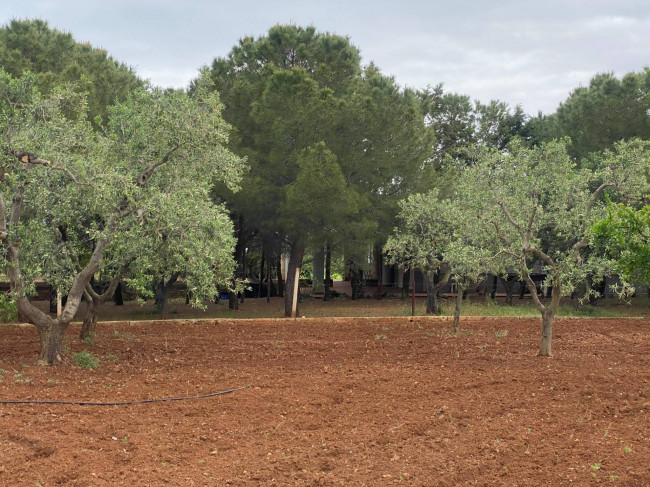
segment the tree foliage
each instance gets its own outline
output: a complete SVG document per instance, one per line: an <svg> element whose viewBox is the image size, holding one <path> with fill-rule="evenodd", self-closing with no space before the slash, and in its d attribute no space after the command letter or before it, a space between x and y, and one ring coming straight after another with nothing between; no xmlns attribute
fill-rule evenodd
<svg viewBox="0 0 650 487"><path fill-rule="evenodd" d="M489 147L503 150L513 138L517 137L531 145L537 140L531 121L520 106L511 107L505 102L493 100L487 104L472 100L469 96L444 91L442 83L428 88L418 94L427 128L432 133L433 149L430 157L423 166L418 176L418 182L413 189L418 192L425 193L433 188L438 188L443 194L453 192L453 183L464 166L471 164L471 151L478 146Z"/></svg>
<svg viewBox="0 0 650 487"><path fill-rule="evenodd" d="M374 65L361 69L359 51L344 37L318 32L313 28L277 25L265 37L242 39L226 58L214 59L210 72L217 89L222 93L225 106L224 117L237 129L231 148L250 160L250 170L242 184L248 189L245 195L228 195L227 201L230 208L264 235L277 235L292 246L315 245L317 249L329 245L351 254L367 250L383 230L386 234L391 228L398 200L406 196L430 148L424 128L418 99L413 92L400 90L390 78L383 76Z"/></svg>
<svg viewBox="0 0 650 487"><path fill-rule="evenodd" d="M452 247L459 235L459 230L452 202L448 199L440 198L439 191L435 189L425 194L415 194L400 202L400 211L394 232L388 239L384 247L389 263L396 263L407 269L417 269L427 271L437 271L444 265L449 264L446 258L446 254Z"/></svg>
<svg viewBox="0 0 650 487"><path fill-rule="evenodd" d="M647 113L650 108L650 68L641 71L628 73L620 79L609 73L602 73L593 77L587 87L576 88L567 99L558 108L554 114L544 118L537 130L545 140L568 136L571 140L571 144L568 148L569 154L581 161L594 152L613 148L615 143L621 140L629 140L633 138L650 139L650 118Z"/></svg>
<svg viewBox="0 0 650 487"><path fill-rule="evenodd" d="M642 284L650 287L650 207L646 205L637 210L629 205L610 203L605 217L594 225L594 234L596 247L603 250L610 256L615 259L615 270L620 277L629 283Z"/></svg>
<svg viewBox="0 0 650 487"><path fill-rule="evenodd" d="M221 105L207 77L199 79L195 96L190 98L185 93L151 88L136 90L125 102L108 109L109 121L106 134L96 133L87 121L85 98L64 86L45 96L39 93L34 75L27 74L16 79L0 71L0 92L2 96L0 127L3 178L0 184L0 233L3 252L3 266L10 279L12 293L24 318L36 325L41 339L41 362L52 364L58 360L63 333L74 316L90 279L104 266L116 269L128 262L137 262L140 276L164 268L166 272L185 272L198 294L231 274L232 228L222 208L213 205L209 198L211 180L217 178L234 188L238 184L243 162L226 150L228 127L220 116ZM53 319L41 312L27 300L34 279L41 275L69 297L61 317ZM151 260L151 250L157 250L161 254Z"/></svg>
<svg viewBox="0 0 650 487"><path fill-rule="evenodd" d="M417 269L427 274L427 313L437 313L436 294L451 278L464 290L473 282L477 282L482 274L491 271L492 264L485 251L474 242L471 234L466 232L461 216L463 212L462 203L453 194L442 197L438 188L427 193L411 195L400 203L400 210L396 227L384 246L388 262L402 266L406 269ZM434 283L434 275L444 271L438 282Z"/></svg>
<svg viewBox="0 0 650 487"><path fill-rule="evenodd" d="M543 317L542 337L540 348L540 355L550 355L552 322L561 296L568 294L589 275L601 276L611 270L612 262L588 251L591 226L605 214L605 196L632 198L638 197L647 181L644 176L650 163L650 155L647 144L641 142L621 143L615 146L615 150L604 154L597 170L579 169L567 153L566 142L557 141L529 149L515 140L506 150L481 149L476 152L474 164L463 172L459 189L459 198L466 203L467 212L465 233L475 235L482 247L490 250L495 257L504 257L506 265L516 270L527 284L534 302ZM538 296L535 284L530 277L535 261L541 261L547 274L545 284L552 287L551 303L543 304Z"/></svg>
<svg viewBox="0 0 650 487"><path fill-rule="evenodd" d="M77 93L86 93L87 116L94 123L97 116L102 123L108 120L107 108L119 101L124 101L131 91L144 85L131 68L109 56L105 50L96 48L86 43L76 42L70 33L64 33L49 27L47 21L37 20L14 20L0 29L0 64L6 72L17 78L27 71L34 73L34 83L41 93L45 95L51 93L60 85L66 83L75 83Z"/></svg>

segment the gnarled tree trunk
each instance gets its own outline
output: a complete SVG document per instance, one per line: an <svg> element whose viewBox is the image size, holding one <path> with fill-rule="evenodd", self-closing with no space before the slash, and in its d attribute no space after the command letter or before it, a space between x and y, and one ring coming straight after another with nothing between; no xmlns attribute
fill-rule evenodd
<svg viewBox="0 0 650 487"><path fill-rule="evenodd" d="M508 276L504 278L500 277L497 278L503 282L506 293L505 305L512 306L513 304L514 286L517 281L515 277Z"/></svg>
<svg viewBox="0 0 650 487"><path fill-rule="evenodd" d="M19 312L26 320L35 325L38 331L40 342L39 365L54 365L61 361L63 338L66 330L78 310L82 295L91 278L97 271L108 241L104 239L98 240L88 263L77 274L68 293L68 299L61 315L55 319L51 318L29 302L25 294L21 278L20 263L18 245L5 243L6 253L6 258L10 265L7 269L11 290L16 299ZM22 202L14 198L14 206L12 218L17 224ZM0 233L6 230L6 222L0 193Z"/></svg>
<svg viewBox="0 0 650 487"><path fill-rule="evenodd" d="M87 306L79 336L79 339L83 341L92 337L95 333L97 321L97 311L101 304L98 299L92 298L94 297L87 296Z"/></svg>
<svg viewBox="0 0 650 487"><path fill-rule="evenodd" d="M425 273L426 285L426 314L434 314L436 315L440 313L440 309L438 305L437 299L438 289L435 282L436 272L430 271Z"/></svg>
<svg viewBox="0 0 650 487"><path fill-rule="evenodd" d="M548 308L542 313L542 323L539 356L552 356L552 329L555 312L552 309Z"/></svg>
<svg viewBox="0 0 650 487"><path fill-rule="evenodd" d="M551 345L552 343L552 329L554 318L560 302L561 294L561 287L559 283L555 283L551 292L551 301L548 305L545 311L542 312L542 325L539 356L552 356L552 351Z"/></svg>
<svg viewBox="0 0 650 487"><path fill-rule="evenodd" d="M157 309L161 314L163 318L166 318L168 297L171 286L177 281L180 276L180 273L174 273L167 282L164 277L163 277L156 281L155 292L155 302Z"/></svg>
<svg viewBox="0 0 650 487"><path fill-rule="evenodd" d="M37 365L52 365L57 364L63 360L61 356L64 336L69 323L58 320L53 320L45 326L37 326L40 342L40 351Z"/></svg>
<svg viewBox="0 0 650 487"><path fill-rule="evenodd" d="M97 244L89 262L76 276L68 294L68 299L61 315L55 319L53 319L41 311L30 302L25 295L20 276L20 266L17 247L7 246L7 260L11 263L8 272L12 293L16 296L19 313L29 322L36 326L40 342L40 350L37 365L54 365L60 363L61 359L63 340L66 331L78 309L83 291L92 276L98 269L100 260L106 245L108 241L100 240Z"/></svg>
<svg viewBox="0 0 650 487"><path fill-rule="evenodd" d="M441 311L438 305L437 298L438 293L448 282L451 275L451 269L447 269L447 270L440 281L436 283L435 279L438 271L428 271L425 276L426 280L426 290L427 294L426 305L426 314L440 314Z"/></svg>
<svg viewBox="0 0 650 487"><path fill-rule="evenodd" d="M79 337L82 341L93 336L95 333L97 321L97 314L99 309L104 302L115 294L117 289L120 287L120 277L116 277L111 282L105 292L100 294L95 291L90 282L86 287L84 294L87 303L87 307L86 311L80 332Z"/></svg>
<svg viewBox="0 0 650 487"><path fill-rule="evenodd" d="M536 285L528 275L525 275L525 281L532 296L533 301L541 313L542 317L542 323L540 344L539 355L549 357L552 355L552 330L555 314L560 304L561 292L561 283L552 281L551 300L547 307L542 304L536 291Z"/></svg>

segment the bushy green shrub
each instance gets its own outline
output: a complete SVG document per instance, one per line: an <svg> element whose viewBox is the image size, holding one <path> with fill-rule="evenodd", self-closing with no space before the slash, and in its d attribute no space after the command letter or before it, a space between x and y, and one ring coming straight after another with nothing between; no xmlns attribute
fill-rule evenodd
<svg viewBox="0 0 650 487"><path fill-rule="evenodd" d="M90 352L84 350L84 351L72 354L72 363L75 365L85 369L93 369L99 367L100 365L99 359Z"/></svg>

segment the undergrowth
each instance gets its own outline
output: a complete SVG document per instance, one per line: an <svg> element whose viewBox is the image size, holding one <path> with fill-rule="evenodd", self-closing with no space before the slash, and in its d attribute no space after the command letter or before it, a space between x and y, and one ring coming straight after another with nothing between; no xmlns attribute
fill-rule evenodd
<svg viewBox="0 0 650 487"><path fill-rule="evenodd" d="M540 312L531 301L521 303L515 303L509 306L501 304L490 303L489 305L484 302L463 302L461 309L461 315L468 316L522 317L540 317ZM609 317L638 316L642 314L632 308L616 307L612 308L608 307L586 305L575 308L569 304L561 304L558 309L556 317ZM443 315L452 316L454 311L454 303L448 302L443 302L441 307Z"/></svg>
<svg viewBox="0 0 650 487"><path fill-rule="evenodd" d="M75 365L85 369L93 369L99 367L100 365L99 359L90 352L83 350L84 351L72 354L72 363Z"/></svg>

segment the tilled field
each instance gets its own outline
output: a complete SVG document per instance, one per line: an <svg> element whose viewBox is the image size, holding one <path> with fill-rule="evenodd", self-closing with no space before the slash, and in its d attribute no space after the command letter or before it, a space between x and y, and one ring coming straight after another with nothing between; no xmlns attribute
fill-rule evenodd
<svg viewBox="0 0 650 487"><path fill-rule="evenodd" d="M221 320L100 323L93 346L76 341L77 324L69 330L65 363L56 367L34 367L38 344L34 327L0 326L0 400L117 402L198 396L246 386L243 390L208 398L114 406L38 404L0 405L0 486L214 485L251 486L380 486L398 484L416 486L481 485L485 486L650 485L650 321L642 319L557 319L554 328L553 358L536 357L540 319L465 318L459 335L449 334L450 322L439 318L324 318L289 320ZM74 354L86 349L101 361L98 368L86 370L72 364Z"/></svg>

